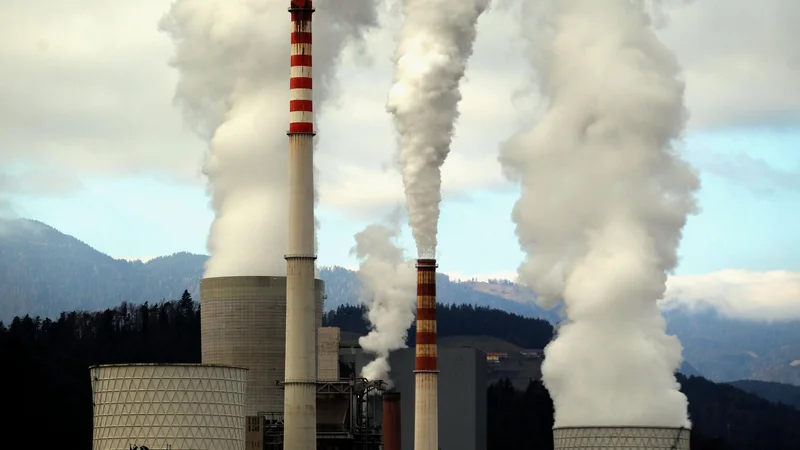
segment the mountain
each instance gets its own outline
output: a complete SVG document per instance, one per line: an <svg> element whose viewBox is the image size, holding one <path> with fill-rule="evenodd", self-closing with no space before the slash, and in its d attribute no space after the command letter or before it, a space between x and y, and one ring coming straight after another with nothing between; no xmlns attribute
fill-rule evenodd
<svg viewBox="0 0 800 450"><path fill-rule="evenodd" d="M17 219L0 221L0 320L9 320L15 316L29 314L33 316L54 317L64 310L98 310L126 301L137 303L177 298L187 289L197 297L201 277L206 256L183 253L153 259L147 262L119 260L104 254L75 238L37 221Z"/></svg>
<svg viewBox="0 0 800 450"><path fill-rule="evenodd" d="M139 303L179 298L184 289L199 299L199 283L207 256L182 253L156 258L145 263L115 259L96 250L88 245L45 224L29 220L0 221L0 320L8 322L15 316L57 317L63 310L96 310L114 306L122 302ZM672 310L666 312L668 331L677 335L683 344L686 361L680 371L687 375L702 375L712 380L725 382L746 379L779 382L800 385L800 321L777 323L750 322L722 317L713 311L697 312ZM536 295L531 290L506 280L490 280L486 282L454 280L443 274L437 274L437 294L440 303L460 305L469 304L503 310L525 317L539 317L555 323L561 319L556 312L541 309L532 302ZM326 283L327 309L358 302L360 283L355 272L339 267L322 267L319 274Z"/></svg>
<svg viewBox="0 0 800 450"><path fill-rule="evenodd" d="M678 336L684 347L684 356L702 374L712 380L725 382L746 379L778 382L800 385L800 323L796 321L767 323L727 318L720 315L715 310L707 310L688 313L679 309L664 312L668 322L668 331Z"/></svg>
<svg viewBox="0 0 800 450"><path fill-rule="evenodd" d="M536 317L545 319L551 322L558 322L558 315L553 311L544 310L531 302L534 296L530 291L505 280L501 282L512 284L521 293L516 297L505 294L501 288L495 291L485 286L493 286L500 282L485 283L481 282L452 280L447 274L437 273L437 301L445 304L466 305L466 304L492 308L527 317ZM339 306L355 304L362 288L356 272L344 268L334 267L320 267L320 278L325 281L326 299L326 309L334 309Z"/></svg>
<svg viewBox="0 0 800 450"><path fill-rule="evenodd" d="M7 321L14 317L28 314L32 316L55 317L65 310L96 310L113 306L124 301L135 303L179 298L185 289L194 297L199 299L199 284L207 256L187 253L178 253L153 259L146 262L115 259L94 249L77 239L40 222L22 219L5 222L0 231L0 319ZM502 310L528 317L542 317L552 321L556 315L532 304L512 300L473 288L477 283L451 281L447 275L437 274L438 298L441 303L478 305ZM321 267L320 276L326 283L326 309L333 309L340 305L356 303L360 290L360 283L355 272L339 267Z"/></svg>
<svg viewBox="0 0 800 450"><path fill-rule="evenodd" d="M780 403L794 407L800 411L800 387L795 385L754 380L741 380L727 383L743 391L753 394L777 404Z"/></svg>

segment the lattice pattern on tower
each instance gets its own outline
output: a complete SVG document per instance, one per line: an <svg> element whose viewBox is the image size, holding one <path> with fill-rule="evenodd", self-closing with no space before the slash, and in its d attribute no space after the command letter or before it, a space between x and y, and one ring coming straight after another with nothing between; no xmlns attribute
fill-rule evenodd
<svg viewBox="0 0 800 450"><path fill-rule="evenodd" d="M185 364L173 365L138 364L99 366L91 368L94 421L93 450L127 450L133 446L145 446L151 449L187 450L191 449L226 450L244 450L244 408L247 370L241 368Z"/></svg>
<svg viewBox="0 0 800 450"><path fill-rule="evenodd" d="M576 427L572 428L557 428L553 429L554 437L554 450L609 450L613 449L652 450L690 450L690 430L683 428L651 427Z"/></svg>

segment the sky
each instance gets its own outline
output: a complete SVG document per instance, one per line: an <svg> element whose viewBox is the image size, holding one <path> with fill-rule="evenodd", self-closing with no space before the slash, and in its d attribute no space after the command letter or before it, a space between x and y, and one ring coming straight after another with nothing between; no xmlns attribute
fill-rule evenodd
<svg viewBox="0 0 800 450"><path fill-rule="evenodd" d="M114 257L145 258L185 251L204 254L212 215L201 169L209 146L193 133L173 100L179 75L168 63L175 47L157 24L170 7L170 0L142 0L138 2L5 0L0 22L0 175L0 205L5 213L40 220ZM689 219L680 250L681 261L669 284L676 305L709 302L733 315L770 320L800 315L800 150L800 45L795 28L800 16L800 3L795 0L701 0L668 9L669 21L658 34L675 53L684 70L689 119L684 141L675 144L701 176L700 213ZM497 159L499 145L535 118L543 103L531 81L514 0L499 3L480 19L475 50L462 85L463 100L450 155L443 168L443 199L437 256L441 271L460 278L513 278L522 258L511 221L511 209L520 194L503 176ZM384 108L392 82L395 18L385 7L380 16L382 26L366 34L366 46L346 46L337 67L332 100L318 116L317 163L319 264L358 267L351 253L355 233L384 217L404 202L401 180L395 162L396 140L391 118ZM403 242L411 257L414 244L406 228Z"/></svg>

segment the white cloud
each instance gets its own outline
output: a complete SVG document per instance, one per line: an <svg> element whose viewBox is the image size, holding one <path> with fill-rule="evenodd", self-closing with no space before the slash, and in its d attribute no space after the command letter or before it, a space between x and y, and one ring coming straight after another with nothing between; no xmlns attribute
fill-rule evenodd
<svg viewBox="0 0 800 450"><path fill-rule="evenodd" d="M0 99L0 167L18 164L59 169L62 178L138 176L143 173L202 186L199 170L207 148L185 125L178 109L171 104L178 74L166 64L174 48L168 37L158 32L157 22L170 6L170 0L144 0L136 2L108 2L97 0L4 0L0 24L5 36L0 43ZM686 71L687 97L694 128L795 123L800 114L800 42L795 35L795 24L800 18L800 2L793 0L706 0L672 11L672 22L661 34L676 51ZM398 16L384 8L384 28L371 34L366 48L350 48L340 70L338 100L321 113L318 160L321 204L361 217L377 218L402 200L402 186L393 166L395 151L394 129L383 105L394 74L391 62ZM474 190L506 188L496 158L498 144L533 115L530 106L538 103L530 94L523 103L517 94L529 78L516 10L503 2L481 18L475 50L463 87L464 98L451 154L443 169L445 198L458 199ZM38 183L32 178L22 177L18 182ZM44 185L32 190L44 196Z"/></svg>
<svg viewBox="0 0 800 450"><path fill-rule="evenodd" d="M800 191L800 151L794 155L798 162L793 167L785 168L778 167L766 161L743 152L731 154L712 150L694 151L691 160L696 166L705 172L729 179L745 186L758 194L769 194L779 190L785 190ZM792 153L798 150L788 150Z"/></svg>
<svg viewBox="0 0 800 450"><path fill-rule="evenodd" d="M787 271L753 272L741 270L725 270L702 275L673 276L669 278L667 292L662 303L663 309L680 308L694 310L712 307L725 316L733 318L774 321L800 319L800 273Z"/></svg>
<svg viewBox="0 0 800 450"><path fill-rule="evenodd" d="M800 126L800 41L797 37L796 25L800 17L800 3L795 0L702 0L673 11L669 26L661 33L666 43L676 50L679 61L684 68L687 82L687 100L693 128L721 128L743 126Z"/></svg>
<svg viewBox="0 0 800 450"><path fill-rule="evenodd" d="M197 181L203 149L198 140L185 129L179 114L171 104L176 76L166 63L173 46L166 37L158 33L156 23L169 5L168 1L113 2L65 0L58 2L12 0L4 2L0 23L4 35L0 43L0 60L4 69L0 76L0 165L25 163L58 167L64 176L118 175L147 172L165 175L172 179Z"/></svg>

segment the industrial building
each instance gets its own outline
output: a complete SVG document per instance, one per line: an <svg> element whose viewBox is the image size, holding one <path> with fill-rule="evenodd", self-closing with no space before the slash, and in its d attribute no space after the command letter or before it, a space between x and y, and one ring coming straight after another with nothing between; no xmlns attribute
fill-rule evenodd
<svg viewBox="0 0 800 450"><path fill-rule="evenodd" d="M317 450L414 450L415 394L415 348L405 349L393 353L390 359L394 386L389 392L384 382L369 381L358 376L362 368L374 358L352 341L341 342L339 328L320 328L317 354L318 380L316 388L317 432ZM439 403L447 408L439 408L439 447L443 450L486 450L486 395L488 367L485 354L473 348L459 348L439 349ZM283 450L284 414L279 411L258 413L247 418L247 450ZM394 447L390 446L392 439L399 440ZM391 411L388 418L384 415L384 411Z"/></svg>
<svg viewBox="0 0 800 450"><path fill-rule="evenodd" d="M461 348L438 348L439 385L438 390L438 445L441 450L485 450L487 446L487 377L488 367L485 353L471 347ZM401 436L402 450L414 450L415 398L415 384L414 369L416 361L415 348L407 348L395 352L390 355L391 376L394 383L394 390L400 394ZM342 365L357 373L374 358L352 342L343 342L340 352Z"/></svg>
<svg viewBox="0 0 800 450"><path fill-rule="evenodd" d="M119 364L90 367L93 408L93 450L127 450L133 447L156 449L185 450L208 449L231 450L245 450L245 401L246 369L236 367L189 364Z"/></svg>
<svg viewBox="0 0 800 450"><path fill-rule="evenodd" d="M554 428L554 450L592 450L596 449L643 450L690 450L690 430L686 428L618 426L614 427L568 427Z"/></svg>
<svg viewBox="0 0 800 450"><path fill-rule="evenodd" d="M287 277L248 276L230 277L205 278L200 281L201 309L201 331L202 363L229 365L248 368L247 393L244 413L249 416L265 412L284 412L284 393L278 383L284 380L286 350L286 295ZM315 318L317 330L321 325L324 297L324 282L316 279L315 290Z"/></svg>

